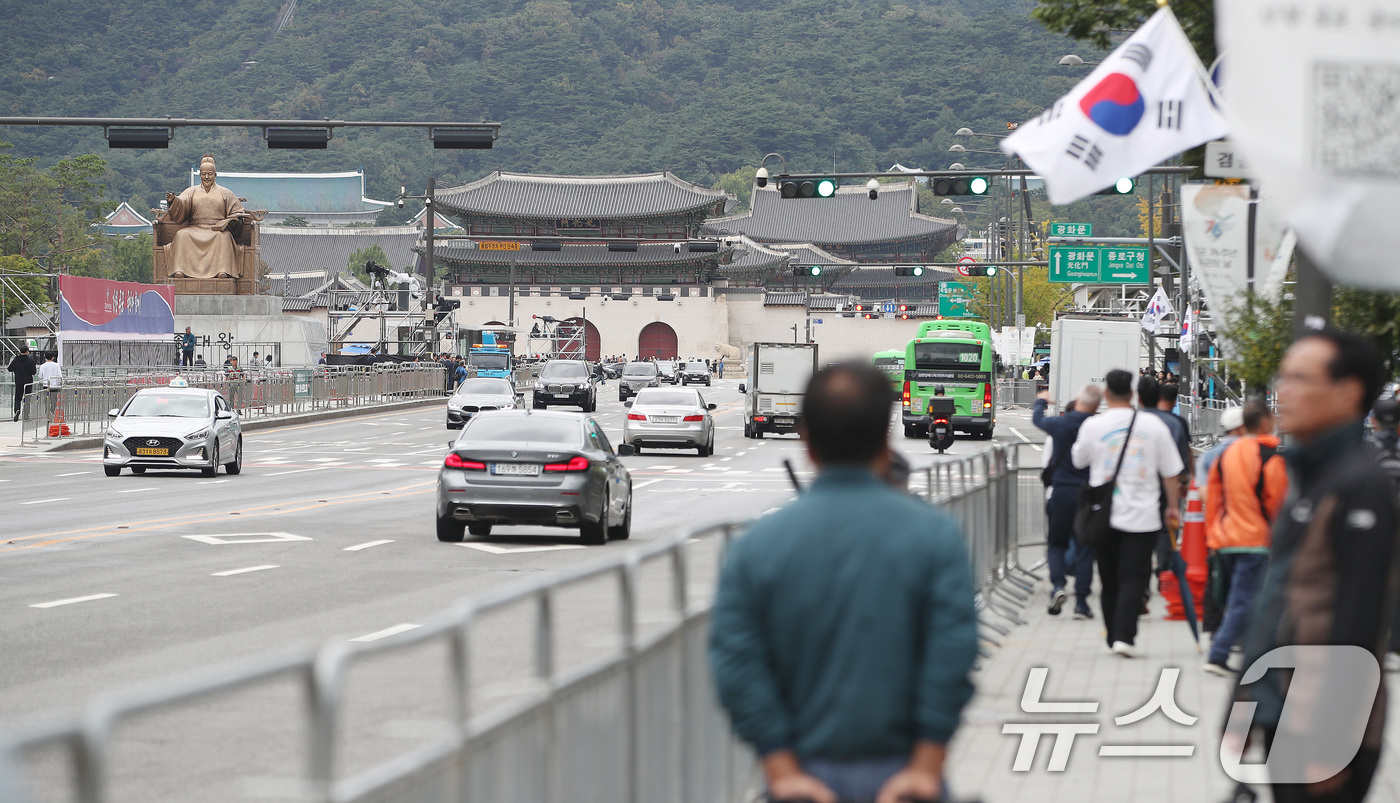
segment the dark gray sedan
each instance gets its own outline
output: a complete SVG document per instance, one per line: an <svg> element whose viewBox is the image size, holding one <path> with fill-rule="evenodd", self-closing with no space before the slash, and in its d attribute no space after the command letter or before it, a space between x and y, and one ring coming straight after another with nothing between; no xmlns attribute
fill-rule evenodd
<svg viewBox="0 0 1400 803"><path fill-rule="evenodd" d="M495 525L526 525L578 528L584 543L594 545L629 538L632 515L632 482L618 457L632 454L632 447L624 445L615 450L599 426L590 416L568 413L519 410L483 412L471 419L454 442L439 473L436 508L437 536L440 541L461 542L465 530L476 536L489 535Z"/></svg>

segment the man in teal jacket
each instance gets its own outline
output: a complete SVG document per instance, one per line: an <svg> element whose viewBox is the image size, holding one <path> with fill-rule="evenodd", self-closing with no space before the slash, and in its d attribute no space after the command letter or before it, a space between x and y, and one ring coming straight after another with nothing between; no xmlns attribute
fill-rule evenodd
<svg viewBox="0 0 1400 803"><path fill-rule="evenodd" d="M709 655L719 695L737 733L761 755L770 797L829 803L855 801L933 800L942 796L944 751L974 690L969 675L977 650L973 581L960 527L949 515L879 480L889 459L887 438L893 395L884 373L867 364L843 364L818 372L809 384L803 400L803 438L820 478L793 503L755 523L727 550L713 613Z"/></svg>

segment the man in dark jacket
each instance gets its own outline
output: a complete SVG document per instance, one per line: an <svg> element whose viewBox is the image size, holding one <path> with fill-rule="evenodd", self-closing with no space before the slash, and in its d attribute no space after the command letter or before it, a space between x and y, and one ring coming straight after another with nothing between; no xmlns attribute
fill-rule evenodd
<svg viewBox="0 0 1400 803"><path fill-rule="evenodd" d="M1395 588L1397 515L1388 476L1380 468L1375 448L1363 442L1363 421L1382 385L1381 357L1369 340L1350 333L1326 330L1300 337L1285 354L1277 379L1279 429L1294 439L1286 453L1291 493L1277 516L1268 564L1244 644L1244 681L1251 666L1277 647L1327 645L1358 646L1380 663L1386 648ZM1366 684L1344 682L1335 670L1344 662L1332 651L1307 673L1270 668L1258 679L1236 685L1235 701L1257 703L1251 726L1261 731L1271 760L1275 751L1294 760L1270 762L1269 771L1275 801L1361 801L1366 795L1380 757L1387 697L1383 680L1373 696ZM1338 749L1324 722L1349 709L1358 712L1354 725L1363 727L1360 749L1347 758L1328 754ZM1290 716L1282 717L1285 697L1289 699ZM1292 779L1279 773L1301 773Z"/></svg>
<svg viewBox="0 0 1400 803"><path fill-rule="evenodd" d="M959 525L951 516L886 484L889 417L894 398L887 376L869 363L835 365L814 375L803 396L803 439L820 476L794 502L756 522L727 549L714 607L709 654L719 696L737 732L761 757L770 799L820 802L942 799L944 751L974 690L969 675L978 649L973 583ZM881 527L871 531L870 511L879 511Z"/></svg>
<svg viewBox="0 0 1400 803"><path fill-rule="evenodd" d="M1102 399L1102 391L1094 384L1083 389L1072 410L1057 417L1050 417L1045 414L1049 398L1048 392L1040 392L1033 407L1031 422L1049 436L1051 484L1046 504L1047 530L1047 560L1052 586L1048 613L1058 616L1066 599L1066 556L1073 542L1074 519L1081 487L1088 479L1089 469L1076 468L1070 458L1070 452L1084 421L1097 411ZM1094 555L1092 549L1077 544L1073 569L1076 603L1074 615L1075 619L1091 619L1093 615L1087 601L1092 586Z"/></svg>
<svg viewBox="0 0 1400 803"><path fill-rule="evenodd" d="M35 364L29 353L28 345L22 345L19 352L10 362L7 368L14 376L13 420L18 421L21 413L24 396L30 389L36 370Z"/></svg>

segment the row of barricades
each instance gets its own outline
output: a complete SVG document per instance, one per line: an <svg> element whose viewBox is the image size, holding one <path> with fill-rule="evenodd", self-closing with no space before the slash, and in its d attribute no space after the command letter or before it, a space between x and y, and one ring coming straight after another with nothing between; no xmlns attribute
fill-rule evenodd
<svg viewBox="0 0 1400 803"><path fill-rule="evenodd" d="M753 757L733 736L713 691L705 649L717 566L742 525L724 524L673 534L568 571L533 578L460 601L409 630L372 641L330 641L316 650L298 650L102 696L77 716L31 729L0 743L0 799L28 803L27 790L37 788L85 803L122 799L227 799L254 788L271 795L268 778L286 772L289 752L303 769L299 779L282 779L274 789L279 797L330 803L596 803L740 803L753 795ZM976 583L982 639L993 646L1018 623L1037 576L1019 564L1019 552L1039 524L1020 521L1020 512L1039 509L1026 481L1039 472L1030 452L994 446L988 453L943 462L910 475L910 491L946 506L962 522ZM436 736L394 754L365 749L385 725L386 715L401 723L441 723ZM188 739L162 729L173 720L211 737L203 753ZM249 705L245 695L275 684L286 690L279 704ZM410 695L429 686L447 694L425 704ZM599 638L598 623L611 623L613 638ZM248 738L236 741L237 726L244 725ZM171 719L192 711L194 720Z"/></svg>

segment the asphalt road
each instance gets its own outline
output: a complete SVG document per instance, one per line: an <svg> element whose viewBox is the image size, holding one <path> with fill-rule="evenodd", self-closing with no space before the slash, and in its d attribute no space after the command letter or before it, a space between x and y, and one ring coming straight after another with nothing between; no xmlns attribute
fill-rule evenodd
<svg viewBox="0 0 1400 803"><path fill-rule="evenodd" d="M582 547L574 530L506 527L459 545L437 542L432 521L436 472L451 437L438 406L246 433L244 474L206 479L191 471L104 477L97 450L0 457L0 679L0 725L13 725L47 713L72 714L99 692L275 650L318 644L329 639L371 639L413 626L459 599L518 579L557 571L693 527L760 516L795 497L782 460L792 460L801 481L811 481L811 467L796 436L743 439L736 380L723 380L701 394L718 405L715 456L659 449L624 459L635 485L633 537L601 547ZM284 798L303 765L299 685L291 680L231 696L222 707L197 706L135 724L113 761L115 779L142 800L201 799ZM351 690L366 702L347 716L344 770L360 769L441 733L446 661L442 649L427 646L390 661L376 661L351 678ZM505 612L482 629L485 671L472 679L485 704L518 694L529 661L527 612ZM616 591L603 586L572 591L559 624L573 660L581 661L615 646ZM1009 443L1041 440L1025 413L1002 411L996 440ZM611 381L601 390L597 419L616 441L625 413ZM922 441L898 438L894 442L916 468L941 459ZM161 764L175 754L199 756L199 771L172 772ZM958 440L951 456L986 450L986 441ZM647 589L664 599L664 578L648 578Z"/></svg>

